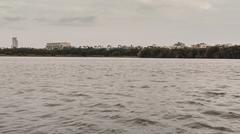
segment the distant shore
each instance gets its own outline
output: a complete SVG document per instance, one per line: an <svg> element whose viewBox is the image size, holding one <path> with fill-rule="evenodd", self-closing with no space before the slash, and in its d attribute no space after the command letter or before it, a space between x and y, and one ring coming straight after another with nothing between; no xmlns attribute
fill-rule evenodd
<svg viewBox="0 0 240 134"><path fill-rule="evenodd" d="M202 59L207 58L214 59L212 58L219 59L240 59L240 45L221 45L209 46L201 44L194 46L189 47L181 43L178 43L170 47L162 47L154 45L145 47L137 46L136 47L132 46L104 47L93 47L87 46L75 48L75 47L70 48L56 49L47 49L41 48L43 49L29 48L16 48L12 49L8 48L0 48L0 57L7 56L14 56L37 57L111 57L134 58L197 58Z"/></svg>

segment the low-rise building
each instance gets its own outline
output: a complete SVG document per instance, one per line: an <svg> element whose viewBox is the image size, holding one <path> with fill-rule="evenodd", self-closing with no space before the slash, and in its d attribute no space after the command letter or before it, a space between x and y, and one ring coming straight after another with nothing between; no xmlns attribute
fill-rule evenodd
<svg viewBox="0 0 240 134"><path fill-rule="evenodd" d="M53 50L54 49L58 49L71 48L71 46L72 48L71 43L67 42L58 42L54 43L47 43L46 48L47 49Z"/></svg>
<svg viewBox="0 0 240 134"><path fill-rule="evenodd" d="M192 45L193 48L206 48L207 46L207 44L205 43L198 43L200 44Z"/></svg>

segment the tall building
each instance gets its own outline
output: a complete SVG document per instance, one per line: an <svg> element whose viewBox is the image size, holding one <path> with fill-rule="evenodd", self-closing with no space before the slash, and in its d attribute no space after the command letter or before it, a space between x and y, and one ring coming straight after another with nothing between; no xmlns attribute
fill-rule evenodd
<svg viewBox="0 0 240 134"><path fill-rule="evenodd" d="M47 43L46 48L51 50L56 49L62 49L67 48L71 48L71 43L67 42L58 42L54 43Z"/></svg>
<svg viewBox="0 0 240 134"><path fill-rule="evenodd" d="M17 37L13 37L12 40L12 48L18 48L18 42Z"/></svg>

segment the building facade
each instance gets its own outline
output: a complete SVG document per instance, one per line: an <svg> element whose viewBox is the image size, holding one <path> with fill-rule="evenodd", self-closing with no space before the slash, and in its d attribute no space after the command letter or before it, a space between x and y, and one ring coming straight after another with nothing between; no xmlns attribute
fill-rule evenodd
<svg viewBox="0 0 240 134"><path fill-rule="evenodd" d="M12 40L12 48L18 48L18 42L17 37L13 37Z"/></svg>
<svg viewBox="0 0 240 134"><path fill-rule="evenodd" d="M71 48L71 43L67 42L57 42L55 43L47 43L46 48L47 49L51 50L56 49L62 49L67 48Z"/></svg>

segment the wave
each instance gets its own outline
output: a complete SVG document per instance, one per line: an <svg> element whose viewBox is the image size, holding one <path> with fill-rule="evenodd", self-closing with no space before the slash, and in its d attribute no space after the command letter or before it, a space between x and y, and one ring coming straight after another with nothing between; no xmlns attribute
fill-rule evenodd
<svg viewBox="0 0 240 134"><path fill-rule="evenodd" d="M205 114L204 115L216 116L227 119L240 119L240 114L233 112L225 112L221 111L209 110L210 111L206 111L201 114Z"/></svg>
<svg viewBox="0 0 240 134"><path fill-rule="evenodd" d="M131 123L133 125L147 126L152 125L159 125L159 122L150 120L150 119L136 118L132 119L126 121L127 123Z"/></svg>
<svg viewBox="0 0 240 134"><path fill-rule="evenodd" d="M213 126L206 123L198 122L195 122L185 125L186 126L193 129L205 129L203 128L208 129L210 129L222 131L231 132L235 132L231 129L226 127L218 126Z"/></svg>
<svg viewBox="0 0 240 134"><path fill-rule="evenodd" d="M209 97L223 97L227 94L223 92L218 92L208 91L210 92L205 92L205 95Z"/></svg>

